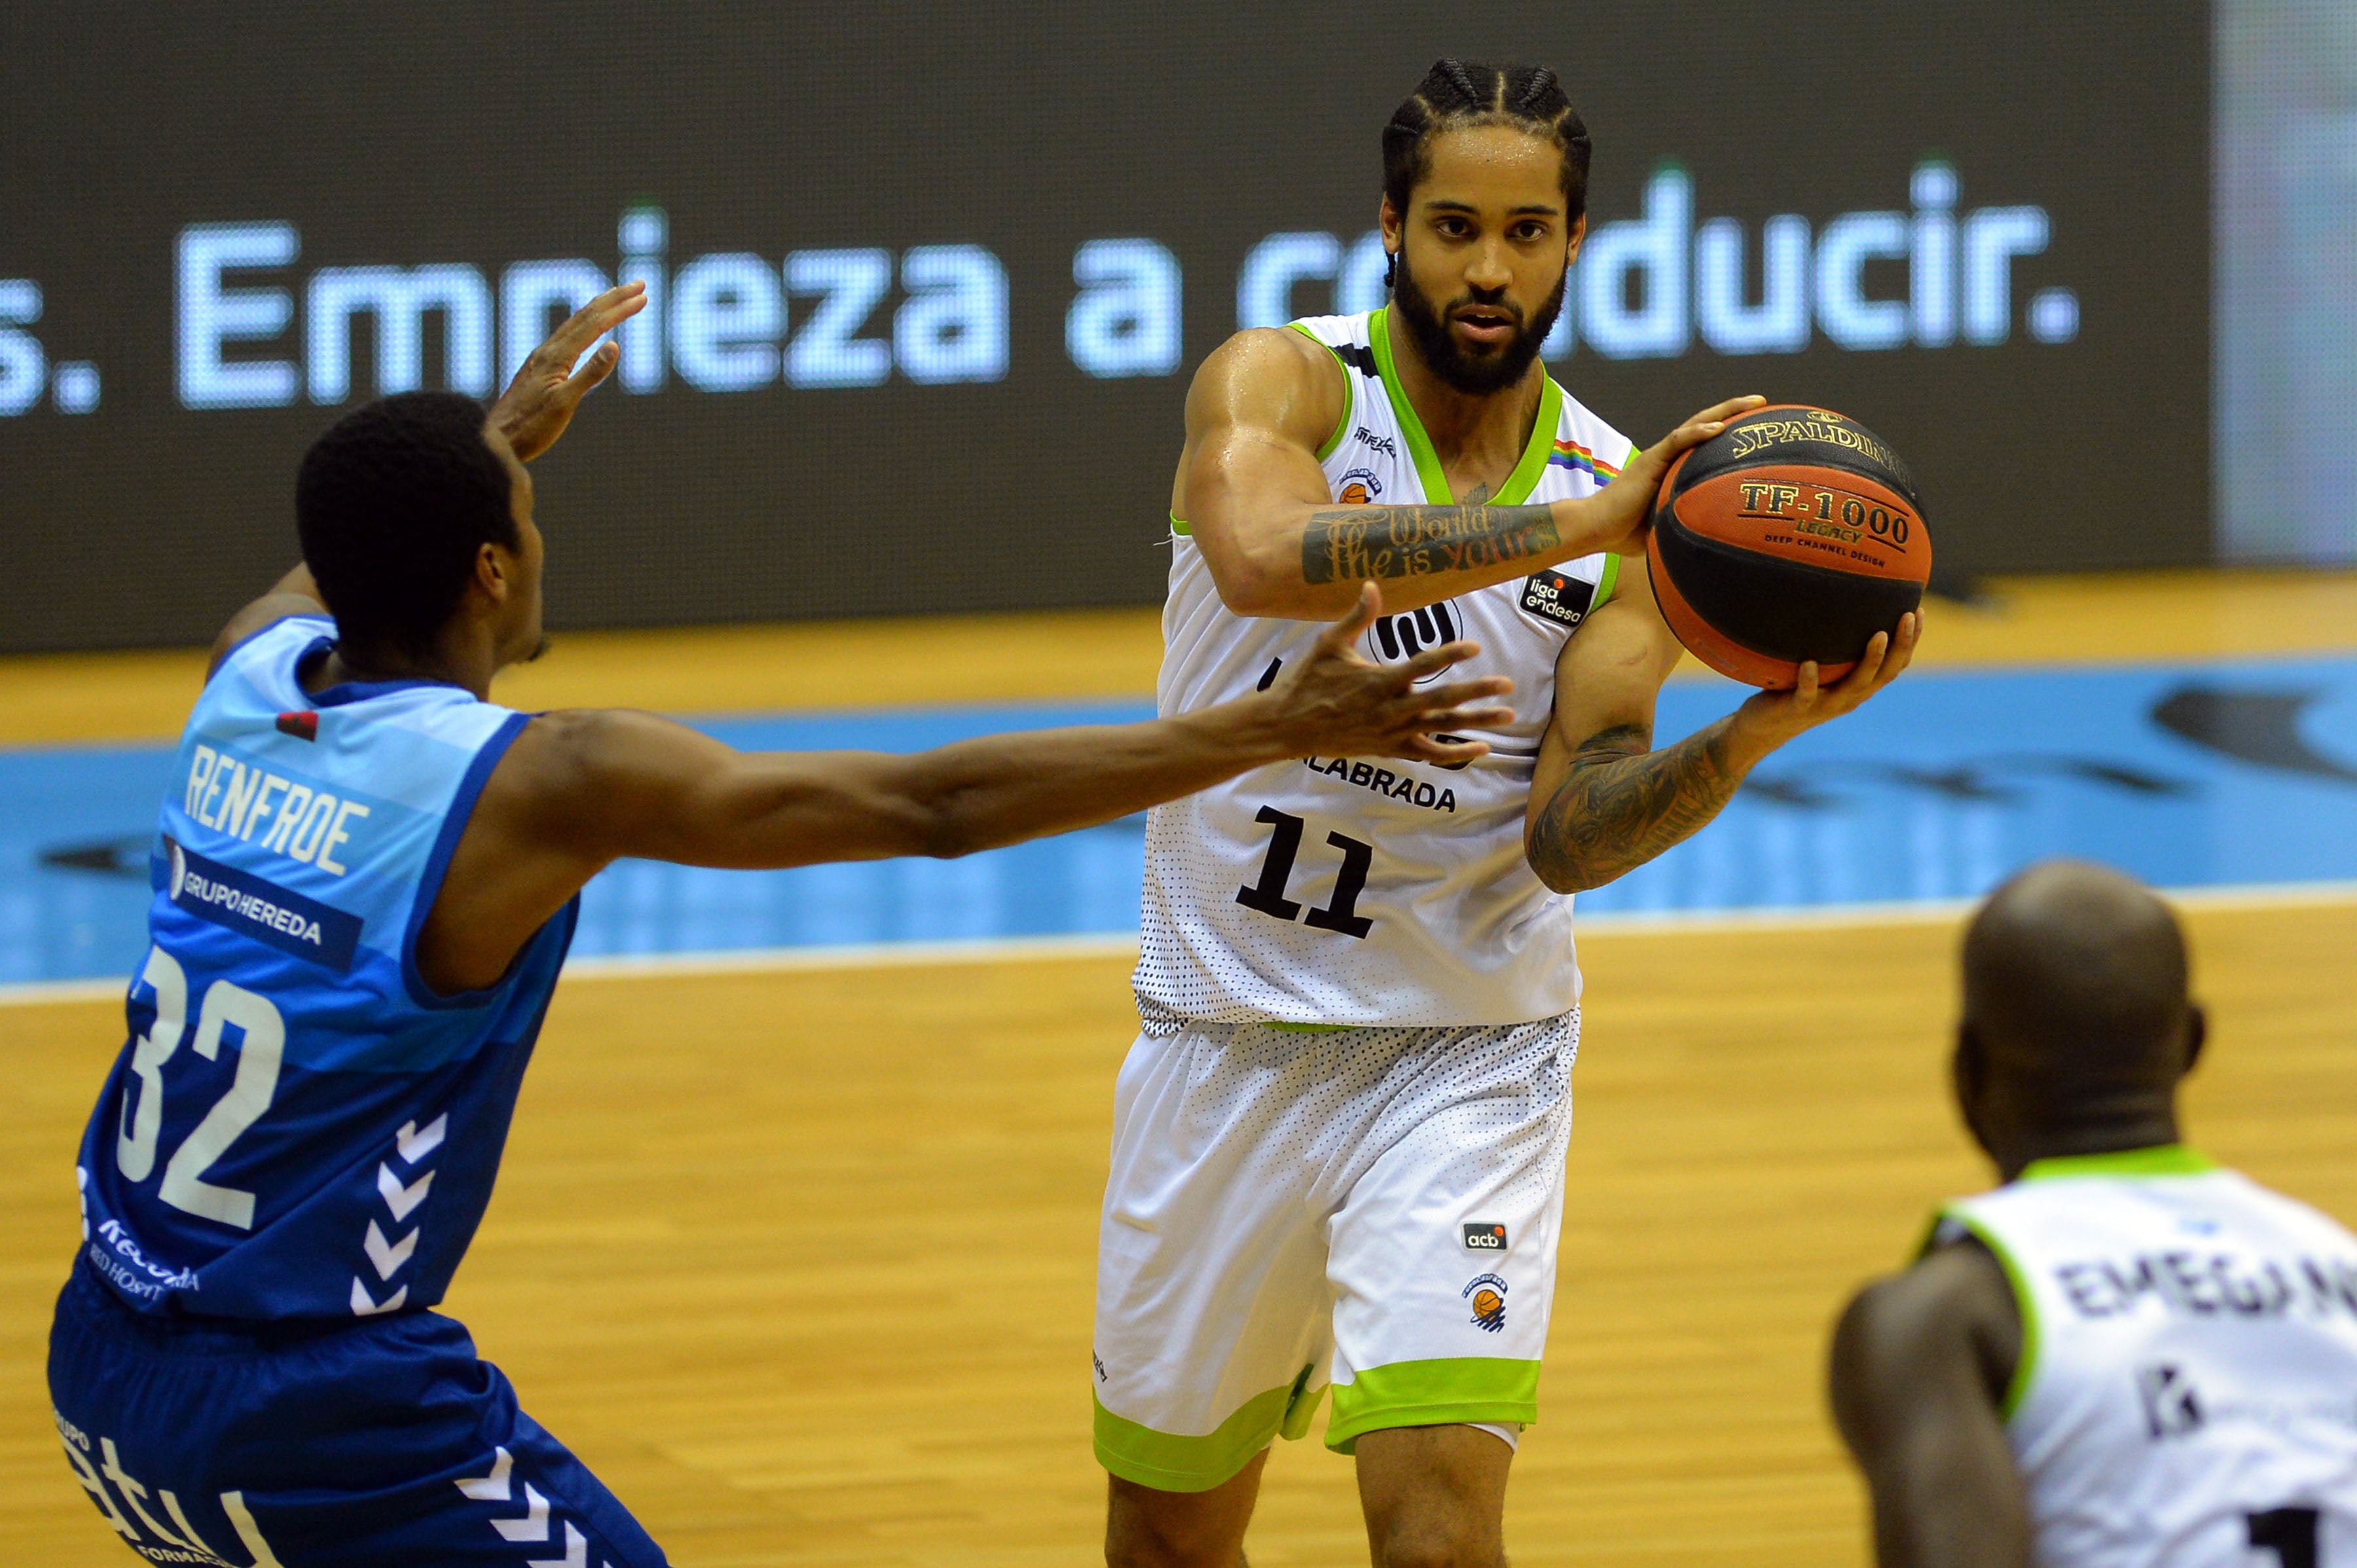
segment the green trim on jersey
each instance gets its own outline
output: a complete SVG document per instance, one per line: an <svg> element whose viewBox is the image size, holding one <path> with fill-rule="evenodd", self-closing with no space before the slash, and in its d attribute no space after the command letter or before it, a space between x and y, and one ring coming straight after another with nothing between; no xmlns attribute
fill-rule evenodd
<svg viewBox="0 0 2357 1568"><path fill-rule="evenodd" d="M1304 1034L1321 1034L1345 1032L1361 1026L1319 1023L1311 1023L1271 1020L1265 1022L1264 1026L1280 1032Z"/></svg>
<svg viewBox="0 0 2357 1568"><path fill-rule="evenodd" d="M1306 1392L1312 1368L1306 1366L1291 1385L1273 1389L1247 1402L1211 1434L1200 1435L1166 1434L1114 1414L1099 1402L1094 1402L1093 1442L1098 1463L1116 1477L1159 1490L1193 1493L1210 1490L1231 1479L1278 1435L1296 1441L1306 1435L1323 1391Z"/></svg>
<svg viewBox="0 0 2357 1568"><path fill-rule="evenodd" d="M1551 377L1543 376L1542 395L1530 440L1522 457L1499 491L1491 499L1495 505L1518 505L1526 503L1546 471L1560 421L1563 392Z"/></svg>
<svg viewBox="0 0 2357 1568"><path fill-rule="evenodd" d="M1369 314L1369 334L1372 351L1387 396L1416 467L1426 504L1458 505L1418 414L1398 381L1388 333L1388 306ZM1490 504L1516 505L1525 502L1544 473L1560 418L1563 392L1551 377L1543 376L1542 398L1524 453Z"/></svg>
<svg viewBox="0 0 2357 1568"><path fill-rule="evenodd" d="M1318 338L1303 323L1297 321L1286 324L1289 329L1297 331L1328 352L1344 376L1345 406L1335 427L1318 450L1317 456L1321 466L1340 446L1351 426L1355 405L1355 378L1337 349Z"/></svg>
<svg viewBox="0 0 2357 1568"><path fill-rule="evenodd" d="M2222 1168L2207 1156L2182 1144L2174 1144L2085 1155L2060 1156L2030 1162L2015 1179L2016 1183L2088 1177L2123 1179L2208 1174ZM1935 1245L1943 1222L1960 1226L1996 1259L2010 1285L2023 1333L2020 1354L1999 1412L2009 1423L2026 1396L2035 1371L2041 1337L2039 1315L2023 1270L2007 1248L1981 1222L1953 1203L1939 1209L1916 1255L1919 1261Z"/></svg>
<svg viewBox="0 0 2357 1568"><path fill-rule="evenodd" d="M1621 557L1616 554L1607 554L1605 566L1600 575L1587 614L1591 615L1609 600L1616 587L1620 569Z"/></svg>
<svg viewBox="0 0 2357 1568"><path fill-rule="evenodd" d="M2202 1175L2221 1169L2213 1160L2182 1144L2168 1144L2111 1153L2043 1159L2031 1162L2015 1179L2026 1182L2087 1176L2130 1177Z"/></svg>
<svg viewBox="0 0 2357 1568"><path fill-rule="evenodd" d="M1173 512L1168 515L1173 535L1183 537L1191 537L1191 527Z"/></svg>
<svg viewBox="0 0 2357 1568"><path fill-rule="evenodd" d="M2041 1339L2039 1313L2029 1286L2028 1278L2010 1251L1976 1219L1949 1205L1939 1209L1917 1255L1918 1261L1931 1251L1943 1220L1962 1227L1996 1258L2008 1283L2016 1303L2022 1337L2017 1364L2000 1407L2001 1420L2010 1422L2028 1391L2037 1363Z"/></svg>
<svg viewBox="0 0 2357 1568"><path fill-rule="evenodd" d="M1499 1358L1456 1358L1399 1362L1359 1370L1351 1383L1332 1386L1333 1410L1325 1441L1336 1452L1353 1454L1356 1440L1368 1432L1396 1427L1478 1423L1528 1425L1535 1423L1540 1361Z"/></svg>

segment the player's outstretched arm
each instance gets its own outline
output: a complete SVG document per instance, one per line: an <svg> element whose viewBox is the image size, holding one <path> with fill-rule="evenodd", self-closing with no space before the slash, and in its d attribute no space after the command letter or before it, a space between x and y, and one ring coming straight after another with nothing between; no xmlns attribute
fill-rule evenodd
<svg viewBox="0 0 2357 1568"><path fill-rule="evenodd" d="M1186 446L1173 489L1172 513L1188 523L1229 609L1238 614L1297 619L1329 618L1346 608L1361 579L1381 579L1394 611L1410 609L1597 552L1638 553L1661 479L1677 455L1719 433L1725 420L1764 401L1755 397L1733 400L1699 413L1631 462L1620 478L1588 499L1499 507L1472 497L1462 505L1335 505L1317 454L1349 406L1345 375L1329 352L1296 331L1259 328L1238 334L1205 360L1191 384L1186 409Z"/></svg>
<svg viewBox="0 0 2357 1568"><path fill-rule="evenodd" d="M1869 1487L1878 1568L2023 1568L2029 1561L2032 1534L2024 1491L2003 1431L2001 1406L2022 1348L2018 1313L1998 1263L1976 1243L1964 1242L1935 1251L1906 1273L1871 1284L1853 1300L1835 1329L1830 1358L1829 1391L1835 1420Z"/></svg>
<svg viewBox="0 0 2357 1568"><path fill-rule="evenodd" d="M1484 727L1507 714L1490 701L1511 688L1502 676L1416 691L1415 682L1475 653L1472 644L1452 643L1400 667L1378 667L1355 652L1352 642L1382 604L1370 584L1351 613L1325 632L1312 655L1269 690L1189 714L1123 725L1099 725L984 737L911 756L854 753L738 754L678 725L630 713L579 715L551 725L545 748L565 774L565 829L602 857L629 855L716 866L762 867L912 854L952 856L1117 818L1215 783L1253 767L1308 753L1406 755L1448 763L1481 754L1480 743L1439 743L1432 732Z"/></svg>
<svg viewBox="0 0 2357 1568"><path fill-rule="evenodd" d="M1670 746L1652 748L1655 698L1681 651L1658 610L1643 572L1627 572L1613 597L1569 640L1557 664L1555 710L1534 773L1525 828L1525 856L1544 883L1559 893L1601 886L1682 842L1715 818L1759 761L1799 734L1856 708L1904 671L1916 647L1920 616L1903 616L1895 637L1877 632L1853 671L1831 687L1820 686L1814 663L1804 664L1793 691L1756 693L1734 713Z"/></svg>
<svg viewBox="0 0 2357 1568"><path fill-rule="evenodd" d="M1209 786L1254 767L1302 755L1395 756L1448 765L1486 752L1483 743L1442 741L1437 735L1511 724L1511 712L1495 703L1512 684L1499 675L1418 689L1416 683L1479 652L1472 643L1451 643L1395 665L1377 666L1357 654L1353 644L1383 603L1370 583L1349 615L1326 630L1313 652L1271 688L1207 710L1142 723L987 736L908 757L861 752L741 754L685 726L650 714L613 710L549 714L527 725L492 774L455 855L420 950L429 980L447 992L490 983L533 930L605 865L625 856L745 869L909 855L952 856L1114 819Z"/></svg>

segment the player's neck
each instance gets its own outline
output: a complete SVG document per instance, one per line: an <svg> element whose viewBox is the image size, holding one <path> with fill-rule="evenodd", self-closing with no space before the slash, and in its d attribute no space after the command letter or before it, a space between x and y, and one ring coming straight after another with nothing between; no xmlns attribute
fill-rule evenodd
<svg viewBox="0 0 2357 1568"><path fill-rule="evenodd" d="M2004 1181L2014 1181L2029 1165L2040 1160L2123 1153L2179 1144L2182 1136L2171 1104L2113 1107L2102 1114L2077 1118L2060 1127L2021 1132L1992 1153Z"/></svg>
<svg viewBox="0 0 2357 1568"><path fill-rule="evenodd" d="M1535 358L1517 383L1495 392L1467 393L1447 383L1427 364L1412 333L1405 330L1392 310L1383 317L1394 366L1403 391L1423 426L1444 469L1469 461L1484 467L1501 460L1509 472L1527 446L1542 399L1546 371Z"/></svg>
<svg viewBox="0 0 2357 1568"><path fill-rule="evenodd" d="M339 643L315 667L304 672L302 682L307 690L315 693L339 685L398 681L426 681L457 686L487 702L497 660L489 638L469 636L464 628L453 628L429 653L419 654L387 649L347 649Z"/></svg>

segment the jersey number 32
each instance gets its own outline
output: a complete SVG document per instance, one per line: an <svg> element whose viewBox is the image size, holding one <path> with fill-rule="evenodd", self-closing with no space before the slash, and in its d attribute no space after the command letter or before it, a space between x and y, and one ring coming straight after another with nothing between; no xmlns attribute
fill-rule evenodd
<svg viewBox="0 0 2357 1568"><path fill-rule="evenodd" d="M225 980L214 982L206 991L190 1047L199 1057L217 1060L227 1027L235 1026L242 1036L231 1086L173 1151L165 1165L157 1197L176 1208L242 1230L252 1230L255 1200L253 1193L208 1182L203 1176L269 1108L277 1085L285 1038L284 1016L270 1000ZM180 1048L187 1028L188 983L180 963L158 946L151 949L140 978L156 994L156 1019L147 1033L136 1042L130 1066L136 1086L127 1084L116 1151L118 1169L125 1181L144 1182L154 1171L164 1117L164 1069Z"/></svg>

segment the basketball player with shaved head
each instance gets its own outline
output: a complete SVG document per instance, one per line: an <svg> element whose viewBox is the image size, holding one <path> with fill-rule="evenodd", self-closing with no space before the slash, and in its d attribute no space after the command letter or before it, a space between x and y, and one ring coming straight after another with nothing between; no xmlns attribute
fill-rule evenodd
<svg viewBox="0 0 2357 1568"><path fill-rule="evenodd" d="M2031 868L1996 891L1969 926L1953 1082L1964 1122L2004 1185L1944 1207L1915 1265L1861 1292L1843 1316L1832 1346L1831 1402L1871 1491L1877 1557L1884 1568L2341 1568L2357 1562L2357 1237L2318 1212L2215 1165L2181 1142L2176 1092L2204 1046L2204 1016L2189 998L2185 939L2169 908L2132 880L2100 866L2057 861Z"/></svg>
<svg viewBox="0 0 2357 1568"><path fill-rule="evenodd" d="M1204 361L1191 385L1171 503L1173 544L1159 707L1181 714L1283 678L1368 577L1383 581L1388 611L1362 639L1371 658L1396 660L1461 635L1482 644L1478 668L1515 681L1517 712L1469 766L1314 754L1260 768L1150 816L1138 994L1142 1028L1117 1080L1111 1176L1102 1216L1093 1373L1096 1454L1111 1474L1107 1556L1115 1565L1236 1563L1271 1440L1302 1435L1330 1384L1329 1446L1354 1455L1372 1555L1383 1565L1497 1564L1508 1466L1535 1399L1552 1296L1580 995L1568 895L1609 882L1702 828L1770 750L1882 690L1910 660L1915 618L1874 635L1850 675L1821 690L1815 669L1670 747L1651 746L1656 691L1680 655L1640 570L1626 571L1670 462L1761 399L1723 402L1641 452L1558 387L1537 360L1583 239L1590 139L1552 71L1441 59L1383 129L1380 225L1393 269L1386 308L1238 334Z"/></svg>

